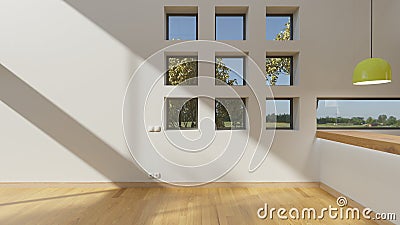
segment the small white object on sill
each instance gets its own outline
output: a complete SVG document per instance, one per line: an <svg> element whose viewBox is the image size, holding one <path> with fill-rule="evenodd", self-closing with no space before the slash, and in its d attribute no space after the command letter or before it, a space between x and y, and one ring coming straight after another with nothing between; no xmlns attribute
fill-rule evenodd
<svg viewBox="0 0 400 225"><path fill-rule="evenodd" d="M147 131L150 132L161 132L161 126L148 126Z"/></svg>

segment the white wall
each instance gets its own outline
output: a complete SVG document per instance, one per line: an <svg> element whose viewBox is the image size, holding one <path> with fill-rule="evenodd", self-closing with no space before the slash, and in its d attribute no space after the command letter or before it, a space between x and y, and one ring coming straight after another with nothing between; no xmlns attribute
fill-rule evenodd
<svg viewBox="0 0 400 225"><path fill-rule="evenodd" d="M0 107L0 136L2 140L0 144L0 181L147 181L146 176L132 165L130 156L124 140L122 128L122 103L125 89L132 74L141 62L155 52L171 44L164 40L164 5L175 6L198 6L199 20L199 39L213 40L214 34L214 6L248 6L248 39L244 41L226 41L248 53L262 69L266 52L299 52L298 73L298 85L294 87L272 87L275 97L299 97L296 129L292 131L277 131L270 154L259 170L250 174L247 169L254 146L250 145L248 150L235 169L224 177L223 181L319 181L319 150L313 148L315 132L315 102L317 97L399 97L400 80L395 77L400 68L397 62L400 58L399 41L400 34L393 28L400 17L397 12L400 7L397 0L376 1L375 31L380 33L375 35L375 55L387 59L392 65L394 76L392 84L379 86L355 87L351 84L352 71L357 62L369 56L369 2L361 0L320 1L270 0L267 4L299 7L298 24L298 40L280 43L265 40L265 1L259 1L184 1L135 1L77 0L57 1L50 0L18 2L7 0L1 2L0 17L0 62L20 79L14 78L3 67L1 85L3 103ZM142 92L132 97L143 101L146 93ZM263 99L266 93L258 89L257 96ZM261 121L251 120L250 126L256 127ZM145 152L148 145L138 145L139 150ZM144 84L152 81L150 76L140 81ZM162 94L159 100L151 103L162 106ZM204 53L205 58L212 58L213 52ZM5 89L10 83L20 88ZM137 129L138 134L145 135L143 129ZM137 108L137 114L143 113L142 108ZM211 110L202 112L210 116ZM167 91L165 86L160 93ZM190 178L190 174L183 178Z"/></svg>
<svg viewBox="0 0 400 225"><path fill-rule="evenodd" d="M400 214L399 202L400 200L400 195L397 193L400 185L399 173L400 169L400 157L395 155L359 147L323 140L317 140L315 148L319 149L321 153L321 182L331 187L358 202L364 206L372 209L376 212L383 213L396 213L398 218ZM400 224L400 221L397 219L396 224Z"/></svg>

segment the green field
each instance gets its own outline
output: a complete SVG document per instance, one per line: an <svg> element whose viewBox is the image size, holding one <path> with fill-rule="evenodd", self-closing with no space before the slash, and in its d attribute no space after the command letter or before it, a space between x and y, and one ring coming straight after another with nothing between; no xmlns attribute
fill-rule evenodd
<svg viewBox="0 0 400 225"><path fill-rule="evenodd" d="M275 123L271 122L267 122L266 125L267 128L290 128L290 123L278 122Z"/></svg>
<svg viewBox="0 0 400 225"><path fill-rule="evenodd" d="M357 129L355 128L363 129L367 128L371 129L378 128L400 128L399 126L388 126L382 125L370 126L365 124L361 125L356 125L349 123L336 123L338 124L332 123L328 123L324 124L317 124L317 128L344 128L342 129L350 128ZM271 122L267 122L266 124L266 128L290 128L290 123L279 122L275 123Z"/></svg>
<svg viewBox="0 0 400 225"><path fill-rule="evenodd" d="M350 128L358 128L362 129L369 128L400 128L396 126L383 126L385 125L370 126L365 124L361 125L356 125L349 123L338 123L336 124L332 123L329 123L325 124L317 124L317 128L345 128L343 129Z"/></svg>

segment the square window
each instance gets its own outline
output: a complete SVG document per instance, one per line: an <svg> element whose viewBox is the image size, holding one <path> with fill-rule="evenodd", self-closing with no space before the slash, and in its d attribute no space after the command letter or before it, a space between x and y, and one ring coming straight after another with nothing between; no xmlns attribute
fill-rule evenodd
<svg viewBox="0 0 400 225"><path fill-rule="evenodd" d="M245 76L245 58L243 57L216 57L215 70L215 84L219 85L223 85L224 84L241 86L245 85L244 74Z"/></svg>
<svg viewBox="0 0 400 225"><path fill-rule="evenodd" d="M198 78L198 62L197 57L193 56L167 56L167 68L165 84L168 85L197 85L198 81L197 76Z"/></svg>
<svg viewBox="0 0 400 225"><path fill-rule="evenodd" d="M269 129L293 129L293 99L288 99L277 98L273 99L267 99L266 102L266 128Z"/></svg>
<svg viewBox="0 0 400 225"><path fill-rule="evenodd" d="M242 129L246 129L246 113L245 98L219 98L215 100L215 121L217 130L227 130Z"/></svg>
<svg viewBox="0 0 400 225"><path fill-rule="evenodd" d="M293 40L293 15L291 14L285 15L271 14L267 14L266 19L266 39L269 40Z"/></svg>
<svg viewBox="0 0 400 225"><path fill-rule="evenodd" d="M215 23L215 39L218 40L245 40L245 15L243 14L234 15L220 14L221 15L216 15Z"/></svg>
<svg viewBox="0 0 400 225"><path fill-rule="evenodd" d="M281 86L288 85L293 85L293 57L291 56L267 56L266 59L266 81L267 85L275 86L276 85L278 86L283 85Z"/></svg>
<svg viewBox="0 0 400 225"><path fill-rule="evenodd" d="M178 129L197 129L198 122L198 99L196 98L188 99L190 98L166 98L166 125L167 129L177 130Z"/></svg>
<svg viewBox="0 0 400 225"><path fill-rule="evenodd" d="M167 14L167 25L166 23L167 29L166 28L167 33L166 38L168 40L197 40L197 14Z"/></svg>

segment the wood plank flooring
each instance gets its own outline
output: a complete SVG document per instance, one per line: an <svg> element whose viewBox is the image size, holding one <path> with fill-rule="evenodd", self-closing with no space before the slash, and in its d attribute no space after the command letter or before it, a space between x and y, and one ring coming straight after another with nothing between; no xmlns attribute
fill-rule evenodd
<svg viewBox="0 0 400 225"><path fill-rule="evenodd" d="M257 209L268 203L268 207L284 207L288 209L295 207L301 209L307 207L313 207L317 210L330 205L336 207L336 199L320 188L261 188L257 187L247 188L243 187L223 188L128 188L124 189L110 188L0 188L0 225L70 225L75 224L90 225L94 224L103 225L119 224L124 225L140 225L144 224L175 225L243 225L276 224L375 224L374 222L366 220L332 220L328 218L321 220L279 220L278 218L262 220L257 217Z"/></svg>

